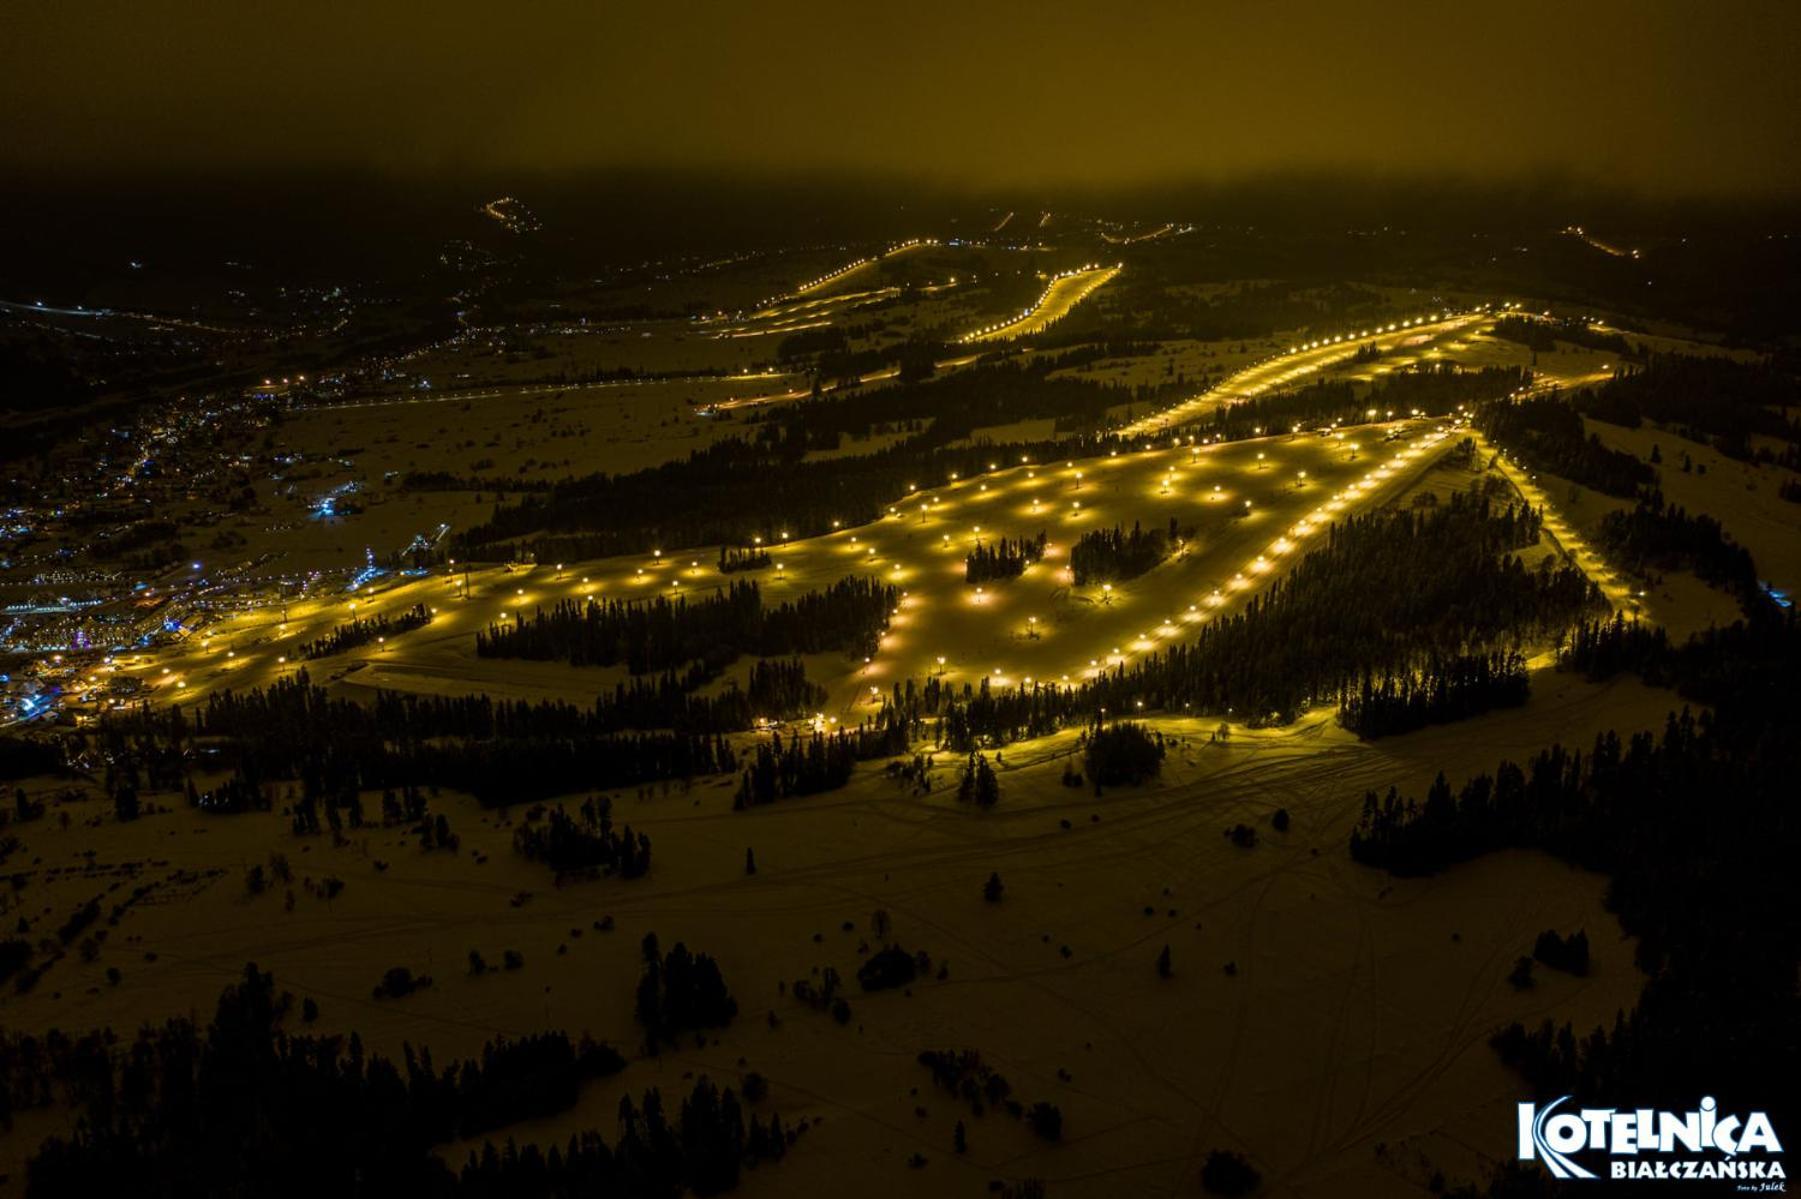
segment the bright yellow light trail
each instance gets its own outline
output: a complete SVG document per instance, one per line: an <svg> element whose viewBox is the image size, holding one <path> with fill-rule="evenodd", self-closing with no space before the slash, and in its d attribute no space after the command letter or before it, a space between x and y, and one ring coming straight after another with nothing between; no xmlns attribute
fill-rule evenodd
<svg viewBox="0 0 1801 1199"><path fill-rule="evenodd" d="M1311 341L1237 371L1201 393L1161 411L1147 415L1118 430L1118 435L1128 439L1159 435L1168 428L1198 419L1233 401L1252 398L1300 382L1352 357L1361 343L1379 338L1407 342L1419 337L1422 354L1430 356L1427 344L1469 329L1472 325L1493 319L1487 312L1479 311L1461 313L1439 313L1392 322L1360 331ZM1393 366L1398 360L1391 355L1383 361Z"/></svg>
<svg viewBox="0 0 1801 1199"><path fill-rule="evenodd" d="M1330 437L1289 435L1206 446L1185 443L1068 462L997 462L981 474L912 488L877 522L808 538L777 537L768 547L775 562L756 577L770 603L818 590L849 574L867 575L900 587L904 596L875 656L836 675L820 674L840 715L852 720L894 681L936 675L955 682L1071 684L1188 637L1259 590L1334 519L1397 494L1453 443L1440 422L1413 422L1342 429ZM442 569L423 579L392 579L354 593L333 591L222 616L179 645L121 659L121 670L156 689L156 699L192 702L215 688L261 686L304 665L317 681L405 689L508 692L522 686L575 695L600 688L611 676L552 665L476 658L474 632L565 599L703 595L729 582L708 546L570 564ZM1067 569L1069 548L1083 532L1171 517L1198 532L1175 559L1139 579L1077 588ZM298 646L350 620L397 615L418 602L434 609L434 621L422 629L312 662L298 661ZM1050 538L1045 558L1017 579L974 588L963 581L963 557L977 541L1036 536L1042 529ZM1382 441L1395 428L1409 433L1406 441Z"/></svg>
<svg viewBox="0 0 1801 1199"><path fill-rule="evenodd" d="M759 304L758 308L767 308L792 300L803 298L833 285L878 263L924 247L939 244L935 238L915 238L896 244L878 255L856 259L820 276L802 283L786 294L766 299Z"/></svg>
<svg viewBox="0 0 1801 1199"><path fill-rule="evenodd" d="M1085 299L1116 276L1122 268L1117 264L1107 267L1089 266L1054 276L1034 305L1018 315L964 335L958 341L967 344L1008 340L1040 332L1064 317Z"/></svg>

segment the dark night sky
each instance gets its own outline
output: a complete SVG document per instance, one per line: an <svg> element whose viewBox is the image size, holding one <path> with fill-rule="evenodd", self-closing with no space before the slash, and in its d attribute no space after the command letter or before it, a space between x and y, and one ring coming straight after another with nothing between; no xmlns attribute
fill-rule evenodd
<svg viewBox="0 0 1801 1199"><path fill-rule="evenodd" d="M1458 4L1241 2L973 3L766 0L758 3L433 1L429 3L100 0L93 3L8 3L0 31L0 166L17 169L372 167L396 172L650 165L871 170L975 185L1143 183L1174 178L1232 179L1271 172L1348 170L1389 174L1549 175L1664 194L1763 194L1801 191L1801 3L1526 0Z"/></svg>

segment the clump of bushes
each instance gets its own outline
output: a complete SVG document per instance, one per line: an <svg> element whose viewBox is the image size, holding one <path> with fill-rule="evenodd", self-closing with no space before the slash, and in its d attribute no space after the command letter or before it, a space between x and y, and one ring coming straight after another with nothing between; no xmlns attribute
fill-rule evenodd
<svg viewBox="0 0 1801 1199"><path fill-rule="evenodd" d="M1250 1194L1260 1185L1260 1173L1241 1154L1223 1150L1212 1150L1203 1165L1201 1176L1202 1187L1209 1193L1224 1196L1240 1196Z"/></svg>
<svg viewBox="0 0 1801 1199"><path fill-rule="evenodd" d="M394 999L403 998L432 985L431 976L416 976L408 966L394 966L384 972L382 979L373 989L373 997L377 999Z"/></svg>
<svg viewBox="0 0 1801 1199"><path fill-rule="evenodd" d="M1165 749L1161 736L1134 722L1117 721L1108 726L1098 723L1089 731L1085 753L1086 772L1096 786L1137 785L1157 776L1161 770Z"/></svg>

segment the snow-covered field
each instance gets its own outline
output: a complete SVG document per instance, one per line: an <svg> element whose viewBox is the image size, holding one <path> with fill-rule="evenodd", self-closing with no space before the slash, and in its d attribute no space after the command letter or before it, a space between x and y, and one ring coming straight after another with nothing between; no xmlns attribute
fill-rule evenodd
<svg viewBox="0 0 1801 1199"><path fill-rule="evenodd" d="M656 844L649 876L562 886L510 849L519 810L488 811L454 792L431 800L462 840L459 850L423 851L405 829L362 828L341 842L290 836L280 812L208 818L180 803L122 826L92 786L27 785L52 808L8 867L28 880L8 911L51 923L98 893L109 907L148 882L93 963L70 954L4 1012L11 1029L133 1027L153 1013L204 1012L249 959L321 1006L321 1031L357 1031L375 1049L427 1042L440 1064L496 1036L567 1027L636 1049L631 1003L645 933L717 956L742 1011L729 1030L632 1064L555 1119L507 1129L520 1142L610 1125L622 1092L762 1072L785 1118L819 1122L779 1170L748 1173L745 1194L839 1193L985 1195L990 1179L1044 1178L1055 1197L1188 1194L1209 1149L1237 1149L1262 1170L1268 1195L1421 1194L1435 1172L1471 1179L1510 1155L1519 1083L1487 1046L1507 1022L1610 1023L1642 985L1598 878L1529 852L1494 854L1435 878L1398 880L1350 861L1345 846L1367 790L1422 794L1441 769L1453 781L1556 742L1584 748L1599 731L1658 728L1675 698L1626 679L1599 686L1540 670L1526 707L1377 742L1360 742L1319 711L1277 730L1153 715L1170 748L1159 781L1100 794L1060 784L1075 732L1008 746L999 755L1000 804L982 813L956 803L957 759L939 753L926 794L867 763L845 789L738 813L732 775L616 792L614 814ZM1147 415L1117 455L1070 462L999 462L973 479L920 479L883 520L816 538L779 538L757 580L773 603L861 573L906 592L873 660L814 655L808 672L830 689L829 716L854 723L893 682L939 674L953 682L1072 681L1189 636L1275 577L1334 518L1469 483L1442 458L1463 432L1446 422L1404 421L1203 446L1156 441L1170 412ZM215 620L182 644L118 662L167 701L267 683L295 669L294 647L348 620L425 604L437 611L429 627L306 666L337 694L390 690L588 701L623 672L475 657L476 630L563 598L704 594L725 583L711 547L667 547L651 555L386 579L354 593L324 589ZM311 414L283 431L296 444L365 443L363 469L405 469L410 438L460 438L502 474L557 453L579 464L667 457L704 442L665 387ZM1605 442L1647 456L1659 444L1669 498L1721 517L1778 586L1799 581L1798 506L1778 498L1771 476L1655 430L1592 426ZM1530 354L1458 316L1413 335L1375 364L1351 364L1344 344L1254 363L1174 416L1325 376L1367 378L1417 360L1522 365ZM1023 1099L1060 1105L1065 1139L1052 1147L1000 1111L976 1119L914 1060L924 1050L977 1049ZM1186 543L1174 558L1135 580L1077 588L1066 571L1069 548L1084 531L1174 519ZM884 939L929 953L945 974L877 995L851 992L848 1024L794 1000L791 984L829 965L847 978ZM1587 930L1597 964L1585 979L1545 970L1530 991L1509 986L1507 970L1545 928ZM962 560L973 544L1044 532L1046 557L1013 581L967 585ZM1732 618L1732 600L1675 575L1643 606L1678 632ZM1563 539L1578 539L1614 502L1548 478L1531 483ZM1607 354L1540 354L1540 370L1565 387L1605 377ZM435 982L402 1001L370 997L382 971L403 964ZM0 1148L13 1170L56 1117L31 1115ZM253 895L245 872L284 854L293 880ZM424 514L408 499L372 509L399 534ZM524 966L470 976L470 950L496 964L512 948ZM536 405L568 438L518 426ZM459 496L458 521L475 520L494 499ZM1669 467L1681 449L1709 467L1704 476ZM951 1152L957 1118L969 1124L968 1154ZM991 871L1006 884L998 904L981 895ZM1237 823L1257 830L1250 848L1224 835ZM1167 945L1174 976L1154 968Z"/></svg>
<svg viewBox="0 0 1801 1199"><path fill-rule="evenodd" d="M921 1151L942 1188L977 1196L991 1177L1045 1177L1059 1196L1182 1191L1209 1147L1248 1152L1280 1194L1385 1194L1422 1184L1433 1168L1471 1173L1509 1148L1515 1081L1485 1045L1496 1026L1553 1014L1586 1027L1631 1004L1641 981L1601 899L1604 881L1533 854L1495 855L1436 879L1396 880L1348 861L1344 844L1367 788L1422 792L1439 769L1465 773L1557 740L1581 745L1599 729L1656 726L1669 697L1626 682L1599 688L1553 674L1523 710L1376 744L1360 743L1319 714L1283 730L1236 730L1225 744L1209 741L1213 722L1156 720L1172 744L1160 782L1095 795L1058 784L1073 733L1007 748L998 807L982 814L956 805L954 759L940 754L931 795L917 796L870 765L843 791L734 813L731 778L617 796L614 816L653 837L656 864L646 880L554 887L548 874L512 854L508 818L450 794L433 801L463 839L459 853L421 851L403 829L356 831L344 846L287 837L278 813L205 818L184 807L122 827L98 800L69 805L73 826L33 832L30 904L58 913L105 889L195 872L199 881L165 887L123 917L100 964L67 958L7 1011L12 1027L132 1027L148 1009L202 1011L249 959L322 1006L321 1030L356 1029L373 1048L425 1041L442 1062L495 1036L561 1026L635 1045L630 1005L644 932L717 955L743 1010L719 1039L633 1064L553 1122L510 1130L520 1139L609 1123L619 1093L703 1071L721 1079L760 1070L784 1113L826 1117L779 1174L751 1178L751 1193L788 1194L855 1174L869 1194L917 1193L905 1159ZM947 965L949 977L867 997L852 991L853 1021L842 1027L780 991L818 966L854 976L876 910L888 912L894 940ZM1065 1111L1065 1144L1049 1147L1000 1112L978 1120L932 1085L917 1052L978 1048L1026 1100L1049 1099ZM1507 969L1544 927L1588 929L1597 967L1585 980L1547 972L1529 993L1508 986ZM393 964L433 976L434 986L402 1001L372 999L369 990ZM298 899L285 911L282 886L251 896L244 871L285 853ZM469 949L496 963L508 947L524 954L523 969L468 977ZM970 1124L970 1154L950 1153L951 1126L960 1115ZM1241 821L1259 830L1257 846L1240 849L1222 833ZM345 884L329 902L305 886L330 876ZM1000 904L981 898L990 871L1006 883ZM1153 961L1167 943L1175 976L1160 981ZM1286 834L1270 827L1278 806L1293 816ZM107 962L124 971L117 987L101 977Z"/></svg>

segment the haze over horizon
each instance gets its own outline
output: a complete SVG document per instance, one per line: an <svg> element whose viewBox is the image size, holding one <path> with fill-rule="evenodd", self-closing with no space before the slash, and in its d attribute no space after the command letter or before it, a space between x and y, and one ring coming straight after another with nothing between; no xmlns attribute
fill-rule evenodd
<svg viewBox="0 0 1801 1199"><path fill-rule="evenodd" d="M1705 11L1675 3L1495 7L1177 4L992 6L973 11L937 2L852 12L812 0L761 6L559 5L507 26L486 6L455 0L431 6L113 4L33 7L10 14L0 100L10 115L0 167L41 177L112 170L184 172L350 169L397 173L665 168L870 173L978 187L1138 187L1182 180L1220 182L1293 172L1510 180L1543 177L1664 197L1775 198L1801 191L1801 83L1790 68L1801 48L1801 8L1736 2Z"/></svg>

